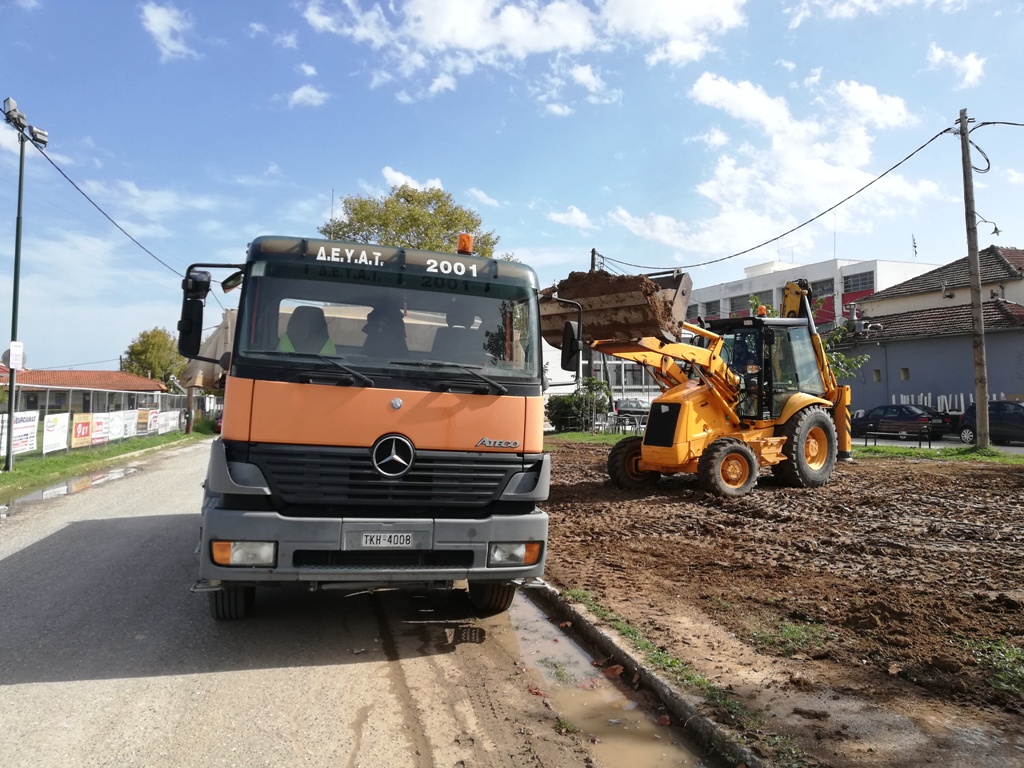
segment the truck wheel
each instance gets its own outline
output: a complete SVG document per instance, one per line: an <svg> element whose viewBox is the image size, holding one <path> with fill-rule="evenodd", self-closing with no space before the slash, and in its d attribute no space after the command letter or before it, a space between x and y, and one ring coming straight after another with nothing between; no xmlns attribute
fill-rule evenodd
<svg viewBox="0 0 1024 768"><path fill-rule="evenodd" d="M611 449L608 459L608 474L613 484L620 488L631 490L640 490L649 488L656 484L660 477L660 473L655 471L643 471L638 468L638 463L641 458L641 449L643 437L637 436L623 439L617 442Z"/></svg>
<svg viewBox="0 0 1024 768"><path fill-rule="evenodd" d="M246 587L231 587L209 593L209 604L212 616L218 620L231 620L244 619L254 603L255 597L255 587L248 586Z"/></svg>
<svg viewBox="0 0 1024 768"><path fill-rule="evenodd" d="M831 477L837 460L838 451L835 425L826 411L818 406L811 406L800 411L781 426L781 435L787 438L781 450L786 460L776 465L777 475L785 485L793 487L820 487L827 483Z"/></svg>
<svg viewBox="0 0 1024 768"><path fill-rule="evenodd" d="M738 497L749 493L756 484L759 473L759 463L753 450L747 444L735 439L720 439L715 441L703 451L698 461L698 480L702 488L709 492L722 497Z"/></svg>
<svg viewBox="0 0 1024 768"><path fill-rule="evenodd" d="M511 606L517 590L517 585L510 582L469 582L469 595L471 603L478 613L484 616L496 615L505 611Z"/></svg>

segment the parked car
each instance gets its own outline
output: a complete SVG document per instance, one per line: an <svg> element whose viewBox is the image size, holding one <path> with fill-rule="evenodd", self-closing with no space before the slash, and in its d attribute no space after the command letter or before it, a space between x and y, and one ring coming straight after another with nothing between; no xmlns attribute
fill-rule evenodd
<svg viewBox="0 0 1024 768"><path fill-rule="evenodd" d="M613 411L618 416L622 416L643 417L648 415L651 406L650 402L645 401L633 398L614 400Z"/></svg>
<svg viewBox="0 0 1024 768"><path fill-rule="evenodd" d="M216 433L220 433L222 429L223 416L218 416L216 419L214 428Z"/></svg>
<svg viewBox="0 0 1024 768"><path fill-rule="evenodd" d="M948 429L941 416L933 416L919 406L906 404L879 406L863 412L851 420L851 432L854 437L862 436L869 432L892 434L900 439L906 439L923 434L927 436L937 436L944 434L943 429Z"/></svg>
<svg viewBox="0 0 1024 768"><path fill-rule="evenodd" d="M1024 404L1012 401L990 401L989 406L989 431L992 442L997 443L1005 443L1013 441L1024 441ZM976 408L973 403L964 412L961 418L959 432L960 439L964 443L974 443L977 439L977 417Z"/></svg>
<svg viewBox="0 0 1024 768"><path fill-rule="evenodd" d="M934 409L927 406L920 405L918 406L932 417L932 421L929 428L930 432L933 437L941 437L954 432L959 422L952 414Z"/></svg>

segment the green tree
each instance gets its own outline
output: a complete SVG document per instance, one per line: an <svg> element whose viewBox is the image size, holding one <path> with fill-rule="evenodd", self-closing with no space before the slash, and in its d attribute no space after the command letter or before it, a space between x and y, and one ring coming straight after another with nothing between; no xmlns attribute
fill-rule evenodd
<svg viewBox="0 0 1024 768"><path fill-rule="evenodd" d="M609 401L610 390L607 383L594 377L588 377L583 380L581 389L569 395L553 395L549 397L545 409L547 418L554 427L557 432L576 431L587 431L593 429L596 416L607 412L610 406Z"/></svg>
<svg viewBox="0 0 1024 768"><path fill-rule="evenodd" d="M124 372L156 379L168 384L171 376L180 377L183 373L188 361L178 353L176 339L171 333L162 328L155 328L140 333L132 342L124 352L121 367Z"/></svg>
<svg viewBox="0 0 1024 768"><path fill-rule="evenodd" d="M493 258L495 248L500 238L491 231L482 231L482 219L476 212L455 203L451 194L441 189L420 190L408 185L393 186L387 197L353 196L342 197L342 215L327 222L317 230L326 237L333 239L454 253L457 246L457 237L461 232L473 235L475 255Z"/></svg>

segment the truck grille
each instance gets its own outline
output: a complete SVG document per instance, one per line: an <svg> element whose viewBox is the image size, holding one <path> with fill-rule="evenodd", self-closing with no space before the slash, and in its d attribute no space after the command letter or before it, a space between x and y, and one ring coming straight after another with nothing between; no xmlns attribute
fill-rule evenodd
<svg viewBox="0 0 1024 768"><path fill-rule="evenodd" d="M461 452L418 451L411 471L399 478L384 478L374 471L368 449L331 449L263 444L250 446L247 459L261 469L274 495L287 506L332 506L358 507L415 506L425 511L455 508L484 507L496 500L512 475L523 470L523 458L514 454L488 454Z"/></svg>
<svg viewBox="0 0 1024 768"><path fill-rule="evenodd" d="M463 570L473 566L473 553L469 551L446 551L416 550L405 551L383 550L378 552L356 551L335 551L297 550L292 558L294 567L357 570L376 570L383 568L397 570L431 568L447 568Z"/></svg>

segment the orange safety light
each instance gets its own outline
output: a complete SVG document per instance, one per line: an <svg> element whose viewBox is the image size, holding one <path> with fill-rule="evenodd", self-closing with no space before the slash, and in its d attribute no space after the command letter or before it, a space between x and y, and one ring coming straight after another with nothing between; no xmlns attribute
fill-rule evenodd
<svg viewBox="0 0 1024 768"><path fill-rule="evenodd" d="M462 233L458 235L457 248L457 253L467 255L471 255L473 252L473 236L467 233Z"/></svg>
<svg viewBox="0 0 1024 768"><path fill-rule="evenodd" d="M757 309L757 317L767 317L767 310L765 305L759 305Z"/></svg>

